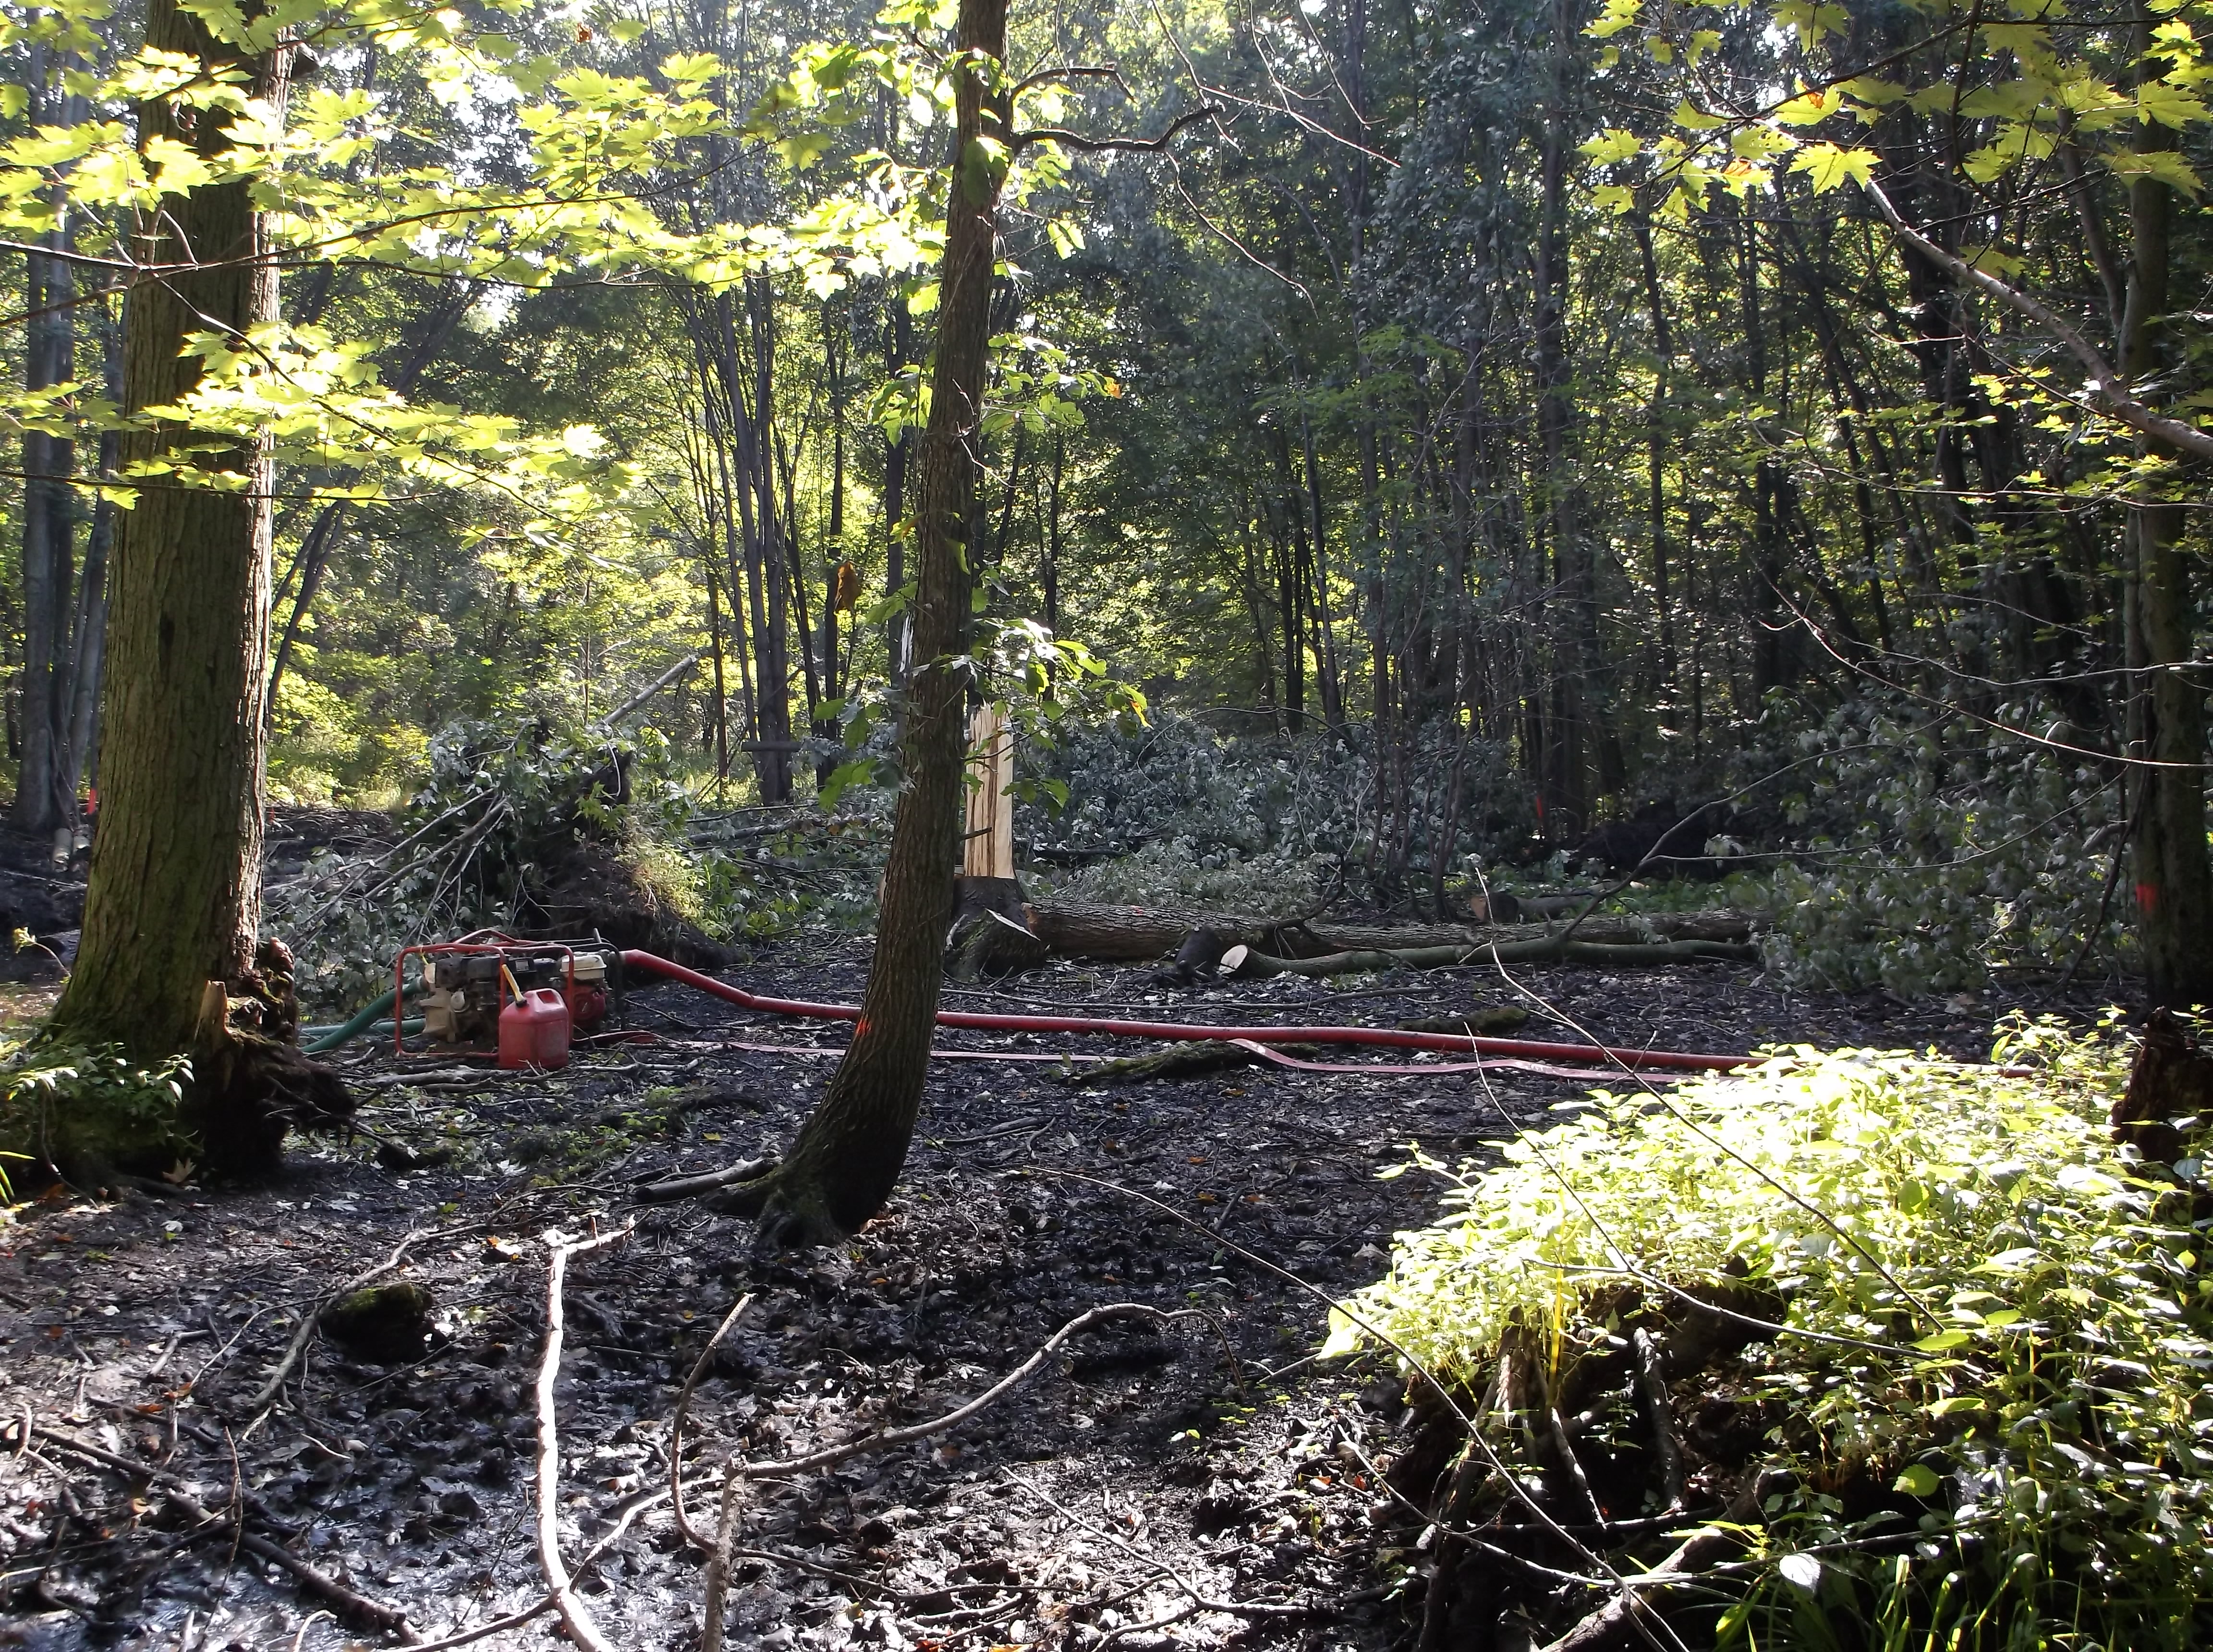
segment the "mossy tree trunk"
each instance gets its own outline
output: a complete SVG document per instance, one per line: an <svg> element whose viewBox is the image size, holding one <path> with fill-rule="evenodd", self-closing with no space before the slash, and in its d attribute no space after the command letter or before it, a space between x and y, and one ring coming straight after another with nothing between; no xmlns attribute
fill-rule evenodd
<svg viewBox="0 0 2213 1652"><path fill-rule="evenodd" d="M125 438L125 464L157 459L180 466L179 478L149 480L117 526L108 627L101 812L77 960L55 1015L55 1032L74 1041L116 1044L142 1060L192 1052L204 1091L212 1081L209 1039L225 1039L229 1016L204 1015L211 983L259 992L255 942L260 907L265 683L271 597L271 468L265 446L251 442L207 450L205 433L166 422ZM131 411L174 404L198 381L201 363L181 354L187 335L212 330L237 336L277 319L277 284L262 218L241 181L197 188L132 227L131 253L142 264L169 266L160 279L140 279L128 292L123 367L125 407ZM290 47L244 63L176 0L149 0L147 48L252 74L252 94L283 107ZM139 144L168 138L211 157L229 146L225 113L157 100L138 108ZM95 1153L165 1145L130 1138L156 1128L149 1120L66 1120L64 1133ZM245 487L193 485L214 472L247 479Z"/></svg>
<svg viewBox="0 0 2213 1652"><path fill-rule="evenodd" d="M918 456L914 512L918 587L909 632L912 662L903 708L901 759L905 774L883 883L876 943L855 1036L820 1104L775 1173L734 1193L729 1207L763 1217L765 1236L784 1242L821 1242L851 1233L884 1205L905 1163L927 1075L960 849L972 559L966 541L978 479L976 435L984 408L1001 168L985 137L1006 154L1010 109L977 73L956 70L958 143L948 205L931 406ZM956 39L962 62L1003 60L1009 0L960 0Z"/></svg>

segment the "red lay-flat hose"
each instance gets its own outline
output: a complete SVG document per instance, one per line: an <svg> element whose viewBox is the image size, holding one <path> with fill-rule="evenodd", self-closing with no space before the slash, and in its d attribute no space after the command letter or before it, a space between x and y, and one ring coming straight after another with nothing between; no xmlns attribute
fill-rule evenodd
<svg viewBox="0 0 2213 1652"><path fill-rule="evenodd" d="M1243 1040L1267 1044L1350 1044L1613 1065L1625 1068L1730 1071L1754 1064L1758 1058L1444 1034L1356 1027L1232 1027L1122 1020L939 1010L935 1019L939 1026L974 1030L1115 1036L1169 1040ZM777 998L753 993L643 951L625 950L621 955L627 968L669 979L759 1012L815 1019L858 1021L859 1006Z"/></svg>

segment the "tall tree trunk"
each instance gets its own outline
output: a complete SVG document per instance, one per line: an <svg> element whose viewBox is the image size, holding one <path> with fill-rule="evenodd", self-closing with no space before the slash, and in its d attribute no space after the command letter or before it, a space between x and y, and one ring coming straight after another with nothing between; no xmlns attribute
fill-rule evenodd
<svg viewBox="0 0 2213 1652"><path fill-rule="evenodd" d="M75 632L77 639L59 712L66 713L66 737L57 768L55 794L64 823L74 831L80 820L79 789L92 777L105 670L108 596L107 573L119 516L113 497L103 490L95 504L78 588ZM103 383L110 400L119 405L123 399L121 332L112 316L102 326ZM120 436L111 431L100 436L97 470L102 481L113 481L121 456Z"/></svg>
<svg viewBox="0 0 2213 1652"><path fill-rule="evenodd" d="M2149 483L2130 517L2130 664L2136 668L2131 753L2147 765L2137 770L2135 864L2139 932L2149 997L2155 1004L2179 1007L2213 1004L2213 867L2209 867L2206 839L2204 684L2192 670L2192 610L2189 564L2179 546L2184 509L2171 497L2172 479ZM2172 191L2148 176L2131 180L2131 260L2119 367L2128 383L2143 383L2158 370L2170 289L2169 229ZM2147 127L2143 147L2162 146Z"/></svg>
<svg viewBox="0 0 2213 1652"><path fill-rule="evenodd" d="M1059 581L1063 546L1063 506L1064 466L1064 434L1056 428L1052 465L1050 475L1046 528L1041 575L1044 619L1047 630L1058 637L1061 631L1060 590Z"/></svg>
<svg viewBox="0 0 2213 1652"><path fill-rule="evenodd" d="M271 462L259 442L194 452L206 434L165 422L125 440L124 462L167 460L183 472L176 484L145 487L118 525L109 629L102 803L77 960L55 1015L56 1028L73 1040L117 1044L139 1059L190 1051L194 1059L193 1117L210 1158L272 1159L285 1124L265 1110L281 1104L265 1083L255 1098L233 1062L233 1013L261 1014L265 1046L290 1039L289 982L265 976L257 965L290 966L280 948L258 958L265 745L262 713L271 594ZM180 353L189 334L210 331L237 337L277 319L277 276L247 184L207 185L166 200L160 217L133 226L135 254L170 271L133 286L128 298L124 356L125 407L132 411L179 402L201 377L200 359ZM149 0L146 46L200 62L210 74L239 61L180 0ZM167 140L213 158L229 146L229 116L159 100L138 108L139 143ZM70 1122L79 1145L96 1153L166 1145L170 1128L141 1115L86 1115ZM284 46L247 63L253 94L283 109L291 50ZM246 478L246 488L194 485L213 471ZM259 1013L225 1001L225 987L258 999ZM256 1137L218 1143L216 1129L235 1125ZM225 1111L255 1106L255 1122Z"/></svg>
<svg viewBox="0 0 2213 1652"><path fill-rule="evenodd" d="M970 574L977 548L963 546L978 480L974 440L983 414L1000 173L979 140L1007 137L1009 109L966 64L984 60L995 74L1005 52L1008 0L961 0L957 27L957 155L948 202L931 409L920 446L915 515L918 588L911 629L915 649L901 727L903 788L883 881L876 944L855 1035L821 1101L777 1172L739 1191L732 1207L765 1219L765 1235L786 1242L820 1242L852 1233L884 1205L905 1161L928 1070L947 926L952 912L962 790Z"/></svg>
<svg viewBox="0 0 2213 1652"><path fill-rule="evenodd" d="M905 555L906 485L913 444L911 430L902 428L896 439L887 442L883 511L887 552L887 596L895 596L906 583ZM886 332L886 369L887 377L896 378L912 362L913 322L905 298L893 290L887 295L889 314ZM887 678L895 688L906 682L911 650L911 614L894 612L887 622L885 637L887 658Z"/></svg>
<svg viewBox="0 0 2213 1652"><path fill-rule="evenodd" d="M73 496L74 444L65 437L31 432L23 440L22 588L25 607L24 652L21 695L21 745L12 823L18 830L44 834L63 821L58 793L70 710L66 689L70 659L76 506ZM32 390L52 388L75 378L75 285L71 252L74 214L63 203L61 222L43 238L46 250L27 254L24 383ZM33 52L34 122L70 125L85 119L85 100L64 96L54 107L44 108L46 52L40 47Z"/></svg>

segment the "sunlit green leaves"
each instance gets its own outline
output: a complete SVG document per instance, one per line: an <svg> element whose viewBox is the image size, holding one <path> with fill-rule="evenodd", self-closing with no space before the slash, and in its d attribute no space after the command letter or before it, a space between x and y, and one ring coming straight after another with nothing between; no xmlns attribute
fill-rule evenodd
<svg viewBox="0 0 2213 1652"><path fill-rule="evenodd" d="M1878 159L1873 151L1863 149L1844 149L1833 143L1824 143L1808 146L1795 155L1790 166L1793 172L1808 174L1817 193L1825 193L1838 188L1848 180L1863 182L1870 180Z"/></svg>

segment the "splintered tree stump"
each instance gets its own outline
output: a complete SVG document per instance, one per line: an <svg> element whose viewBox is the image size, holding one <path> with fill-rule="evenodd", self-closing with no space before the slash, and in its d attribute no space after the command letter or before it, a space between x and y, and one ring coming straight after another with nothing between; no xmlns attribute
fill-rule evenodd
<svg viewBox="0 0 2213 1652"><path fill-rule="evenodd" d="M2171 1164L2184 1156L2188 1138L2203 1131L2213 1118L2213 1056L2204 1050L2192 1033L2164 1008L2152 1011L2124 1094L2112 1108L2111 1121L2115 1142L2136 1146L2148 1161Z"/></svg>
<svg viewBox="0 0 2213 1652"><path fill-rule="evenodd" d="M296 1047L298 1006L290 952L277 941L267 940L257 950L254 965L233 983L206 981L192 1046L192 1076L180 1120L199 1143L203 1165L210 1173L223 1179L256 1179L276 1172L281 1164L283 1139L294 1129L338 1127L351 1120L356 1100L333 1070L305 1057Z"/></svg>
<svg viewBox="0 0 2213 1652"><path fill-rule="evenodd" d="M1046 942L1035 933L1017 881L1013 878L963 876L957 880L954 919L948 939L945 968L950 978L965 981L1009 974L1039 966L1051 955Z"/></svg>

